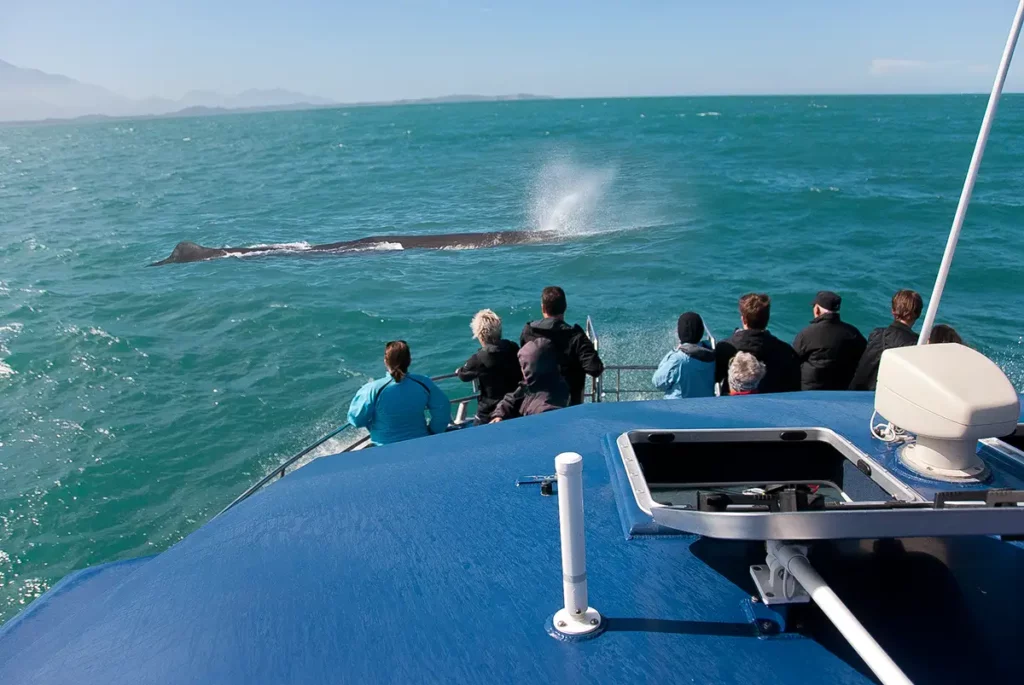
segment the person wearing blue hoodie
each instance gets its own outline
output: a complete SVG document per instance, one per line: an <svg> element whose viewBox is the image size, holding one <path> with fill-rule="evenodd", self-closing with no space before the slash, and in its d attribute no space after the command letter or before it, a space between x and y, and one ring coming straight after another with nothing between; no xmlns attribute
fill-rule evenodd
<svg viewBox="0 0 1024 685"><path fill-rule="evenodd" d="M677 329L679 345L662 359L653 377L653 385L665 393L665 399L714 396L715 372L715 354L713 350L701 342L705 329L702 318L694 312L685 312L678 318Z"/></svg>
<svg viewBox="0 0 1024 685"><path fill-rule="evenodd" d="M412 355L407 343L400 340L386 343L384 361L387 373L384 377L367 383L357 393L350 404L348 419L353 426L369 428L371 442L375 445L383 445L445 432L450 422L450 401L444 392L428 377L408 372ZM425 418L424 411L430 412L429 424Z"/></svg>

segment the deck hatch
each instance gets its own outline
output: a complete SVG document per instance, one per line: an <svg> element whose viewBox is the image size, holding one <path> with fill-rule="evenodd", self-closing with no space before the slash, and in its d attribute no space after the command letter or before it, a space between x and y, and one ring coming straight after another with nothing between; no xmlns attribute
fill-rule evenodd
<svg viewBox="0 0 1024 685"><path fill-rule="evenodd" d="M985 489L953 508L927 500L876 461L830 429L815 426L760 429L634 430L618 436L616 444L636 505L658 524L674 530L713 537L752 540L798 540L984 534L1009 534L1024 530L1024 506L988 507Z"/></svg>

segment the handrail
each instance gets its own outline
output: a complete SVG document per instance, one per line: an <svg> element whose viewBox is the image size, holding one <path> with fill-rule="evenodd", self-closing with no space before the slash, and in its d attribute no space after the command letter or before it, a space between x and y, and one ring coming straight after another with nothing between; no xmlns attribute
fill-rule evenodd
<svg viewBox="0 0 1024 685"><path fill-rule="evenodd" d="M591 317L588 314L585 324L585 334L592 344L596 352L600 352L600 341L598 337ZM603 390L602 376L591 377L591 393L590 391L591 402L600 402Z"/></svg>
<svg viewBox="0 0 1024 685"><path fill-rule="evenodd" d="M261 479L246 490L216 515L221 515L267 485L276 478L283 478L290 466L347 428L349 424L346 423L322 437L276 467ZM450 400L449 405L459 405L454 423L462 426L466 421L465 417L466 407L470 401L479 399L479 393ZM365 435L339 452L344 453L355 451L365 448L370 441L370 435ZM436 382L456 378L458 373L451 373L432 377L431 380Z"/></svg>
<svg viewBox="0 0 1024 685"><path fill-rule="evenodd" d="M604 371L600 376L591 378L591 391L589 395L592 402L602 402L607 394L613 391L605 391L604 380L608 372L612 371L616 372L616 386L615 391L616 401L620 401L622 394L662 394L654 388L646 389L622 389L621 384L621 371L654 371L659 367L652 365L604 365ZM592 319L588 314L585 324L585 334L594 346L595 351L599 351L600 341L593 323ZM712 349L717 347L717 338L704 321L705 334ZM715 383L715 394L720 395L720 385Z"/></svg>
<svg viewBox="0 0 1024 685"><path fill-rule="evenodd" d="M601 395L597 401L603 402L607 396L614 392L616 402L621 401L622 394L650 394L659 395L663 393L654 388L634 389L622 388L621 371L646 371L648 372L656 370L658 367L654 365L606 365L602 377L614 371L616 380L614 390L605 390L604 384L601 385Z"/></svg>

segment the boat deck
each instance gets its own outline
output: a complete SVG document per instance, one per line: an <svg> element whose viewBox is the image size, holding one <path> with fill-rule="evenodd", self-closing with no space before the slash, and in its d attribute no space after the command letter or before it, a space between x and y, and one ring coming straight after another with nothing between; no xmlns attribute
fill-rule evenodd
<svg viewBox="0 0 1024 685"><path fill-rule="evenodd" d="M318 459L234 507L160 555L80 571L64 580L0 630L0 683L308 683L462 681L501 683L546 682L873 683L870 672L813 604L791 610L787 634L757 614L748 567L765 560L762 542L726 542L687 535L628 535L625 490L616 475L615 436L635 428L830 427L881 461L890 448L868 437L872 393L816 393L588 405L374 449ZM1019 681L1020 617L1024 611L1024 547L992 537L816 543L810 558L833 588L911 679L918 683ZM569 643L550 638L544 627L562 600L557 498L541 496L540 487L514 485L523 476L553 473L553 457L564 450L582 453L590 601L606 618L607 631L592 640Z"/></svg>

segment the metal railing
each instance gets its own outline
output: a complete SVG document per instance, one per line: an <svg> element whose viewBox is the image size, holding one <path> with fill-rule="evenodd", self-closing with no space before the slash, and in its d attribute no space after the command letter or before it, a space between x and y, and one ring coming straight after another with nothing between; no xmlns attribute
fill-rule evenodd
<svg viewBox="0 0 1024 685"><path fill-rule="evenodd" d="M273 481L284 477L288 471L304 457L343 431L349 424L345 424L322 437L276 467L257 482L251 486L217 514L219 516L257 492ZM479 393L474 394L456 398L450 400L450 405L457 405L456 414L453 424L457 427L465 427L472 419L467 417L469 403L479 399ZM370 445L370 436L366 434L337 453L344 453L362 450ZM431 381L438 382L457 378L457 373L452 373L431 377ZM477 390L476 381L472 387Z"/></svg>
<svg viewBox="0 0 1024 685"><path fill-rule="evenodd" d="M623 372L654 372L659 368L655 365L613 365L605 364L603 374L596 378L591 378L590 391L584 395L592 402L623 401L623 396L635 400L656 398L663 396L662 392L652 387L650 382L646 388L622 388L622 378ZM590 316L587 316L585 327L585 332L595 349L600 354L600 339ZM717 340L705 323L706 336L713 350L717 344ZM615 377L615 389L606 388L606 381L613 372ZM715 395L719 392L718 384L716 384ZM615 400L609 399L613 393Z"/></svg>
<svg viewBox="0 0 1024 685"><path fill-rule="evenodd" d="M600 402L602 395L602 383L603 373L602 376L595 377L591 377L591 388L590 392L585 394L585 399L588 395L591 402ZM600 353L600 342L591 318L588 314L585 324L585 333L587 337L591 342L596 352Z"/></svg>
<svg viewBox="0 0 1024 685"><path fill-rule="evenodd" d="M639 399L644 399L649 397L661 397L665 393L652 387L640 388L622 388L622 372L644 372L651 373L657 369L657 365L608 365L605 369L602 379L606 378L610 373L614 372L615 378L615 385L614 389L606 386L604 382L600 383L601 395L597 401L603 402L608 401L621 402L624 395L635 396ZM610 396L614 393L615 399L611 401Z"/></svg>

